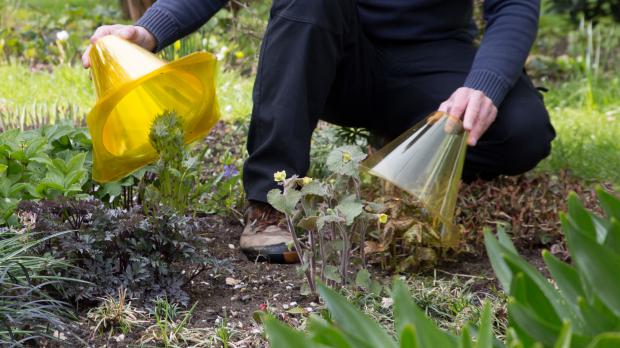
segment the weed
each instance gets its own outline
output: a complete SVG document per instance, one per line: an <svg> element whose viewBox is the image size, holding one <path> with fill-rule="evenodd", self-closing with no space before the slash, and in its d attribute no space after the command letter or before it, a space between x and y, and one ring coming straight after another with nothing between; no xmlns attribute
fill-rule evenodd
<svg viewBox="0 0 620 348"><path fill-rule="evenodd" d="M87 315L88 319L94 322L95 326L93 330L93 336L104 332L108 332L110 336L118 332L125 334L129 333L134 326L144 323L145 321L140 319L145 314L138 310L131 305L131 301L127 301L127 289L118 289L117 297L109 296L102 299L102 303L97 307L90 310Z"/></svg>

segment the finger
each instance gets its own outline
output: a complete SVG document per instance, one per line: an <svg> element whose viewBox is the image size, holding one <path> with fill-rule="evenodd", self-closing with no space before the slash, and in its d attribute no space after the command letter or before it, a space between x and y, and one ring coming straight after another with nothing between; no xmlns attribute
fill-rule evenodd
<svg viewBox="0 0 620 348"><path fill-rule="evenodd" d="M90 56L89 58L90 51L92 47L90 44L86 49L82 57L82 64L84 68L90 68Z"/></svg>
<svg viewBox="0 0 620 348"><path fill-rule="evenodd" d="M452 102L448 109L448 113L459 118L462 118L466 109L469 97L469 93L463 89L458 89L451 98Z"/></svg>
<svg viewBox="0 0 620 348"><path fill-rule="evenodd" d="M487 130L490 126L495 120L497 112L497 110L493 105L489 106L485 106L481 111L478 121L474 126L469 135L468 140L468 144L475 147L478 141Z"/></svg>
<svg viewBox="0 0 620 348"><path fill-rule="evenodd" d="M444 101L446 102L441 103L438 109L438 111L447 113L449 108L450 103L448 101Z"/></svg>
<svg viewBox="0 0 620 348"><path fill-rule="evenodd" d="M477 122L479 117L483 102L484 96L480 91L476 91L471 94L467 105L463 122L463 127L467 130L471 130Z"/></svg>
<svg viewBox="0 0 620 348"><path fill-rule="evenodd" d="M130 26L125 26L127 27L124 27L118 31L117 35L122 38L129 41L136 41L138 37L138 32L134 27Z"/></svg>

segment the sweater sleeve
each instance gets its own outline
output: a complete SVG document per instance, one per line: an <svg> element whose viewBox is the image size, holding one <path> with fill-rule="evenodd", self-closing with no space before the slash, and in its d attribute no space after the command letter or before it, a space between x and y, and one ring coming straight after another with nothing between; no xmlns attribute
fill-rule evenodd
<svg viewBox="0 0 620 348"><path fill-rule="evenodd" d="M486 0L484 4L485 18L487 22L486 31L464 86L481 91L491 99L498 108L501 103L520 75L532 45L536 37L540 12L540 0Z"/></svg>
<svg viewBox="0 0 620 348"><path fill-rule="evenodd" d="M136 26L142 26L154 35L157 41L156 51L161 50L175 41L191 33L199 28L226 4L229 0L158 0L152 7L148 9L141 19L136 22Z"/></svg>

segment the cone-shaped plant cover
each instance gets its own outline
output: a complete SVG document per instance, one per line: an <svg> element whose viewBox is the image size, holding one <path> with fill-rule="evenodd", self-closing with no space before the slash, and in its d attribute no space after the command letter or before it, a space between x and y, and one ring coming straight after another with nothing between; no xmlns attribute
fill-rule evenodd
<svg viewBox="0 0 620 348"><path fill-rule="evenodd" d="M208 53L195 53L171 63L166 63L153 54L136 45L115 36L107 36L97 41L90 53L93 80L97 96L97 103L86 118L93 142L93 179L99 182L107 182L119 179L147 164L157 160L157 153L149 141L149 134L151 125L156 116L167 111L176 112L183 120L185 135L185 143L189 143L207 134L217 121L220 115L215 92L215 74L216 60L214 56Z"/></svg>
<svg viewBox="0 0 620 348"><path fill-rule="evenodd" d="M458 245L459 238L456 227L453 222L458 191L464 163L467 146L467 133L464 129L461 120L445 113L435 112L381 149L362 163L362 168L411 194L422 203L436 221L436 225L442 228L441 235L443 243L448 246L454 246Z"/></svg>

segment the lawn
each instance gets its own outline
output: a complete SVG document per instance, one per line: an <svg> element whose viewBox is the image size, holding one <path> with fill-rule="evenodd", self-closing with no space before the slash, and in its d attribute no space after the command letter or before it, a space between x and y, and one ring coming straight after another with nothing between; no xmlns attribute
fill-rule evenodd
<svg viewBox="0 0 620 348"><path fill-rule="evenodd" d="M202 50L218 55L217 96L222 118L207 136L189 146L180 146L185 130L175 113L159 115L148 134L159 160L119 180L103 184L93 181L93 143L83 120L96 102L90 72L80 66L80 56L93 29L104 23L123 22L117 0L0 0L0 204L0 346L31 339L45 345L95 346L238 347L315 347L318 341L329 347L416 347L456 346L453 340L472 341L471 347L530 346L539 341L542 347L601 347L619 344L620 307L616 296L620 291L614 272L620 263L620 203L613 196L620 188L620 79L616 65L620 55L620 28L608 13L597 16L598 25L570 21L568 13L546 1L538 39L526 67L536 84L546 88L545 101L558 135L549 158L528 174L461 185L455 219L461 239L456 247L447 247L428 211L408 195L361 172L358 166L368 150L366 133L320 123L313 139L311 178L296 178L281 172L274 176L286 190L270 193L270 203L283 213L299 238L294 247L304 256L302 267L250 262L239 249L245 201L242 174L258 52L270 2L251 2L236 15L224 10L196 33L166 49L159 57L171 60Z"/></svg>

